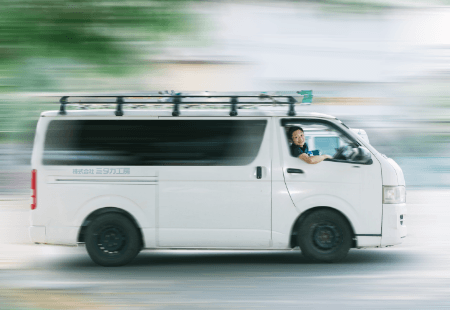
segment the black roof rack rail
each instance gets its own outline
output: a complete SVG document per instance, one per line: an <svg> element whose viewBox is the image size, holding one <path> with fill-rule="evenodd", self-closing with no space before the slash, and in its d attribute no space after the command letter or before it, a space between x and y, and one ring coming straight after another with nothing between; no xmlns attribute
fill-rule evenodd
<svg viewBox="0 0 450 310"><path fill-rule="evenodd" d="M211 105L217 105L230 104L231 109L229 115L234 116L238 116L238 104L246 105L285 104L289 104L288 116L295 116L295 104L299 101L294 97L303 96L301 103L308 104L312 103L312 90L304 90L300 91L282 91L271 94L264 92L214 93L215 92L193 93L165 93L161 92L141 95L128 94L118 95L82 95L78 94L74 95L62 96L59 101L60 105L59 115L66 115L66 105L71 104L117 104L115 112L116 116L124 116L123 104L138 104L142 105L149 104L162 104L173 105L172 116L180 116L180 104ZM95 99L108 98L115 98L115 102L101 101L94 101L90 100L86 101L74 101L70 102L68 98L81 98ZM222 98L230 100L228 101L215 101ZM199 101L200 98L206 99L210 101ZM190 101L183 101L183 99L190 99ZM144 99L153 101L142 101ZM139 98L141 101L134 101Z"/></svg>

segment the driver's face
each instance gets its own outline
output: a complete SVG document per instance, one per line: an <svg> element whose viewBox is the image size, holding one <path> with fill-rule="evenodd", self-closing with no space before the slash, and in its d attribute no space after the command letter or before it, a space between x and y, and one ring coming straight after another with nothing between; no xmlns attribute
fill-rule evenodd
<svg viewBox="0 0 450 310"><path fill-rule="evenodd" d="M304 132L300 130L296 130L292 135L292 139L294 144L299 146L302 147L304 146L305 141Z"/></svg>

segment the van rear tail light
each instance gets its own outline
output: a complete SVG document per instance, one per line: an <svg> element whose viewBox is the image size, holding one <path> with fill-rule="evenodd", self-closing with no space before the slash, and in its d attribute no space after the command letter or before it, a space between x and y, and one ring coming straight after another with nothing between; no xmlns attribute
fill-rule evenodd
<svg viewBox="0 0 450 310"><path fill-rule="evenodd" d="M37 174L37 170L35 169L32 170L31 181L31 210L32 210L36 209L37 205L36 194L36 188Z"/></svg>

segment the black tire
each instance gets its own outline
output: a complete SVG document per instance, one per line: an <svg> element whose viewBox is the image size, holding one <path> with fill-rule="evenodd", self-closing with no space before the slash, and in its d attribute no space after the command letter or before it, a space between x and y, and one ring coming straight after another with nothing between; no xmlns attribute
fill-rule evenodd
<svg viewBox="0 0 450 310"><path fill-rule="evenodd" d="M352 232L347 221L342 215L335 211L331 210L319 210L308 215L302 222L298 232L298 243L302 253L305 257L314 261L323 262L338 262L345 258L352 244Z"/></svg>
<svg viewBox="0 0 450 310"><path fill-rule="evenodd" d="M141 242L139 233L135 225L126 217L117 213L109 213L98 216L87 228L85 238L86 248L89 255L94 262L102 266L110 267L115 266L122 266L132 261L140 251L141 247Z"/></svg>

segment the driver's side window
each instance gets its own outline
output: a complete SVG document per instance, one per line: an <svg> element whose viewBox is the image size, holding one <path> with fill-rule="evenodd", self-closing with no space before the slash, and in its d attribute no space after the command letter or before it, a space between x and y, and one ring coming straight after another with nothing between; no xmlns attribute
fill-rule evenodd
<svg viewBox="0 0 450 310"><path fill-rule="evenodd" d="M301 146L309 152L308 156L325 155L329 155L333 157L333 161L353 162L354 156L358 151L358 143L340 130L340 129L325 121L302 120L290 121L283 125L286 133L286 139L292 156L296 157L293 151L296 147L295 142L290 134L293 128L299 127L303 130L305 143Z"/></svg>

